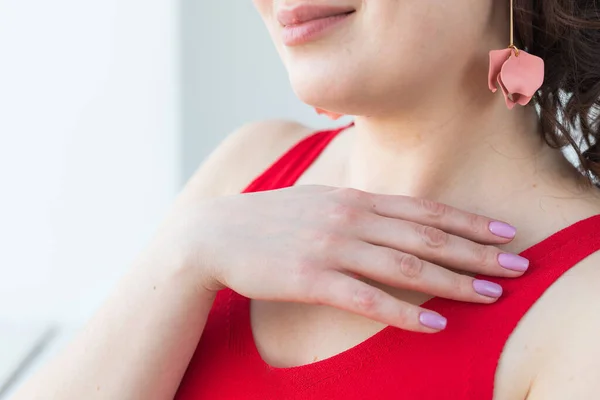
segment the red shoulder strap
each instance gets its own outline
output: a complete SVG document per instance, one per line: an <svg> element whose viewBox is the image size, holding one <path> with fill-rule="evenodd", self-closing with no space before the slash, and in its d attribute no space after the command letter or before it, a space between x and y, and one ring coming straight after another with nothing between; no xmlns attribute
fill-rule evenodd
<svg viewBox="0 0 600 400"><path fill-rule="evenodd" d="M353 125L353 123L342 127L330 130L319 131L307 137L298 143L285 153L273 164L264 172L255 179L242 193L246 193L278 189L291 186L293 185L318 157L330 142L342 131Z"/></svg>
<svg viewBox="0 0 600 400"><path fill-rule="evenodd" d="M482 342L482 337L487 337L483 346L472 346L469 366L478 379L473 379L471 388L472 395L469 399L491 398L496 368L506 341L524 315L552 284L556 282L564 273L592 254L600 250L600 215L596 215L575 223L559 231L520 254L531 261L530 268L520 279L484 278L502 284L505 290L505 296L494 305L486 307L472 307L470 311L464 310L465 318L468 312L471 321L477 321L471 327L464 326L456 331L464 340L474 344ZM461 340L457 336L453 340Z"/></svg>

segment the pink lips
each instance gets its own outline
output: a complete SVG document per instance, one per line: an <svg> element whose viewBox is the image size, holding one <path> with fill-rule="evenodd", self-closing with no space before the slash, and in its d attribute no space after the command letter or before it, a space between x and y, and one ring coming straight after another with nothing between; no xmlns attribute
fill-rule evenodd
<svg viewBox="0 0 600 400"><path fill-rule="evenodd" d="M282 27L282 35L283 43L287 46L294 46L306 43L310 41L315 40L331 28L337 25L348 18L355 11L354 8L311 5L306 4L297 6L292 8L283 8L277 14L277 18Z"/></svg>

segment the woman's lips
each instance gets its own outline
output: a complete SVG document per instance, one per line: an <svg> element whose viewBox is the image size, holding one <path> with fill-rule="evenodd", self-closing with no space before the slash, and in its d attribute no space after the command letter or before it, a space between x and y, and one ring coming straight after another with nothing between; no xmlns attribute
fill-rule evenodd
<svg viewBox="0 0 600 400"><path fill-rule="evenodd" d="M283 9L278 12L277 18L282 26L282 37L283 43L287 46L294 46L306 43L316 39L348 18L354 11L355 9L334 7L304 5L289 9Z"/></svg>

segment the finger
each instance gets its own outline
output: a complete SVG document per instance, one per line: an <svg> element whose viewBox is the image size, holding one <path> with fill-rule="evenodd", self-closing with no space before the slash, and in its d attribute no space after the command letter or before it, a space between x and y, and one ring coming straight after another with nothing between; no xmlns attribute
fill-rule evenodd
<svg viewBox="0 0 600 400"><path fill-rule="evenodd" d="M438 297L467 302L491 304L496 301L502 294L502 287L495 283L460 274L405 253L388 248L361 242L354 244L340 255L340 265L348 271L384 284L395 287L429 294Z"/></svg>
<svg viewBox="0 0 600 400"><path fill-rule="evenodd" d="M331 306L354 313L385 324L411 331L429 333L438 332L446 328L446 319L438 314L420 307L399 300L377 288L338 272L332 271L322 277L314 287L314 299L317 303Z"/></svg>
<svg viewBox="0 0 600 400"><path fill-rule="evenodd" d="M516 236L516 228L507 223L480 215L468 212L434 201L404 196L367 194L362 196L363 202L373 212L381 216L410 221L423 225L435 227L449 233L463 237L480 243L495 244L509 243Z"/></svg>
<svg viewBox="0 0 600 400"><path fill-rule="evenodd" d="M519 255L503 252L495 246L480 244L433 227L419 224L413 222L378 216L371 214L371 217L366 217L363 223L356 227L356 235L364 241L377 245L387 247L413 255L432 263L463 271L491 276L508 277L519 277L528 269L529 261Z"/></svg>

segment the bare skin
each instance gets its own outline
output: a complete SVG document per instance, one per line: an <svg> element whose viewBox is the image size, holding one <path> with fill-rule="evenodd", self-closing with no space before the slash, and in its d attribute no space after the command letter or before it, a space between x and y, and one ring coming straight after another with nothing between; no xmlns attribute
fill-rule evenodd
<svg viewBox="0 0 600 400"><path fill-rule="evenodd" d="M283 46L277 9L297 5L301 0L254 0L290 73L293 89L306 104L356 116L356 127L337 138L297 184L309 186L243 198L234 196L290 146L311 132L307 128L287 123L262 123L244 127L224 143L190 181L147 250L139 257L131 271L77 341L26 386L16 399L172 399L202 331L216 290L224 285L251 297L252 326L259 351L266 362L276 366L301 365L332 356L366 339L387 324L431 334L436 334L418 323L419 305L433 295L452 295L451 287L463 301L491 302L464 289L475 268L490 267L498 251L518 252L570 224L600 212L598 190L581 188L577 174L559 153L541 142L533 107L506 110L503 99L486 91L488 50L505 47L508 16L503 2L473 0L408 2L393 0L309 0L313 3L350 6L355 10L344 27L318 41L294 48ZM436 294L435 279L423 280L415 295L400 272L410 270L405 262L392 263L385 278L375 276L383 262L368 270L365 263L355 263L369 279L348 281L352 268L333 269L326 263L295 263L287 276L316 279L326 273L347 284L316 296L308 290L310 280L286 280L267 286L259 279L291 266L280 261L285 248L264 246L250 234L262 228L260 215L269 227L285 227L286 238L297 238L305 223L329 239L340 239L316 217L335 200L334 210L352 235L376 221L364 205L396 204L384 195L430 199L438 210L461 210L512 223L519 229L514 242L453 235L453 257L487 253L460 278L427 263L427 270L445 274L443 290ZM600 389L596 373L600 369L599 312L600 255L595 254L573 268L546 292L521 322L506 345L496 376L496 398L542 400L595 398ZM246 241L231 233L227 210L251 225ZM280 205L290 195L290 207L311 217L291 224ZM284 316L294 331L294 347L288 346L291 331L273 322ZM320 255L332 248L303 247L307 255ZM331 187L354 188L355 191L329 192ZM416 206L408 217L423 217ZM214 231L229 239L215 242ZM473 245L484 241L488 253ZM347 246L353 251L361 253L361 246ZM392 229L388 237L400 237ZM296 246L307 242L290 240ZM260 274L248 272L256 267Z"/></svg>
<svg viewBox="0 0 600 400"><path fill-rule="evenodd" d="M277 122L251 125L241 130L221 146L189 182L154 240L107 302L76 341L25 386L15 399L77 399L81 398L168 399L173 397L204 326L215 293L203 287L210 281L183 256L180 238L171 236L178 231L169 228L170 221L178 220L175 216L191 204L211 198L238 193L249 181L295 142L311 132L294 124ZM594 255L580 264L554 285L526 316L507 344L497 375L497 399L550 399L573 398L574 390L580 390L582 399L594 390L593 368L598 359L595 338L600 324L593 309L600 299L596 289L599 257ZM306 364L334 355L366 339L385 325L366 318L330 307L259 301L252 301L252 323L257 345L265 361L277 366ZM563 201L560 213L538 212L540 229L529 232L524 224L515 224L525 232L524 239L511 246L515 251L544 237L557 228L588 214L598 213L598 201L591 200ZM339 175L345 140L352 144L352 131L338 138L303 178L301 183L323 184L323 178ZM381 289L411 304L419 304L431 296L413 294L378 284ZM296 330L293 348L286 345L289 332L272 322L283 314ZM552 317L558 310L570 320L568 325ZM257 134L273 145L269 148L257 145ZM317 341L314 334L316 326L321 334ZM335 316L336 324L328 322ZM249 168L239 168L240 162Z"/></svg>
<svg viewBox="0 0 600 400"><path fill-rule="evenodd" d="M507 46L508 2L461 0L451 2L382 0L378 1L350 0L254 0L288 71L295 93L306 103L335 113L355 115L356 127L335 140L298 183L337 185L375 192L421 197L515 223L519 232L516 239L501 248L517 253L576 221L600 213L598 190L584 188L578 175L558 151L552 150L541 140L539 123L532 107L507 110L502 100L486 91L488 51ZM576 266L552 286L523 319L506 345L496 376L496 399L595 399L600 389L598 378L600 347L596 344L600 323L598 315L600 256L597 252ZM340 326L327 322L344 320L338 311L318 311L302 306L291 306L252 301L252 322L258 349L267 362L280 366L306 363L338 353L378 331L382 326L350 317ZM277 13L307 3L349 7L354 10L343 26L322 39L297 46L287 44L282 39L283 24ZM273 321L286 314L287 325L304 332L305 346L285 347L291 331L276 327ZM394 295L418 305L426 300L426 296L390 290ZM319 337L322 347L311 333L321 324L327 325L329 338ZM340 335L342 330L355 332L348 336Z"/></svg>
<svg viewBox="0 0 600 400"><path fill-rule="evenodd" d="M495 399L535 399L590 398L597 386L594 376L600 367L597 358L600 353L596 338L600 330L600 320L597 313L600 295L596 288L600 278L600 253L596 253L574 267L553 285L525 316L508 341L502 355L496 377ZM330 357L356 345L382 329L384 325L331 308L326 309L303 305L252 301L251 312L254 336L258 349L266 363L280 367L306 364ZM471 191L463 208L481 212L483 207L486 213L517 222L519 233L514 241L499 248L519 252L543 239L558 230L586 217L600 213L600 200L597 189L582 189L578 187L568 165L563 165L560 154L556 159L563 167L564 181L537 176L528 183L515 182L516 187L530 187L508 206L491 202L479 203L473 199L479 194ZM347 154L351 154L357 135L351 128L335 140L297 184L339 184L343 186L361 187L348 182ZM398 298L417 304L425 302L430 296L381 286ZM568 320L556 318L557 309Z"/></svg>

